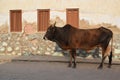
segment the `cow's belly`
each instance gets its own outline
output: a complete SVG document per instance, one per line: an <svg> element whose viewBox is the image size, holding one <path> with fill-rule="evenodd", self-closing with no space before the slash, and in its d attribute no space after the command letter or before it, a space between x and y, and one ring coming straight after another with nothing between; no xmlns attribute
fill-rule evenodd
<svg viewBox="0 0 120 80"><path fill-rule="evenodd" d="M76 44L78 45L74 45L73 48L86 50L91 50L97 47L99 47L99 45L93 44L92 45L88 44L83 44L85 45L81 44Z"/></svg>
<svg viewBox="0 0 120 80"><path fill-rule="evenodd" d="M91 47L87 46L89 47L86 47L82 46L84 47L80 47L77 49L87 50L85 51L91 50L97 47L98 46Z"/></svg>
<svg viewBox="0 0 120 80"><path fill-rule="evenodd" d="M87 50L91 50L97 47L99 47L99 45L86 43L82 44L80 43L76 43L72 44L72 43L68 45L60 44L59 47L60 47L64 50L79 49Z"/></svg>

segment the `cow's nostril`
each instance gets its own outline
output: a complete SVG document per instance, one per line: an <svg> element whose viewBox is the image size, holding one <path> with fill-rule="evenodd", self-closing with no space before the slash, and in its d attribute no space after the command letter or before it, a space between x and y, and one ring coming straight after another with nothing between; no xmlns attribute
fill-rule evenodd
<svg viewBox="0 0 120 80"><path fill-rule="evenodd" d="M45 39L45 36L42 38Z"/></svg>
<svg viewBox="0 0 120 80"><path fill-rule="evenodd" d="M48 39L44 36L43 39L46 40Z"/></svg>

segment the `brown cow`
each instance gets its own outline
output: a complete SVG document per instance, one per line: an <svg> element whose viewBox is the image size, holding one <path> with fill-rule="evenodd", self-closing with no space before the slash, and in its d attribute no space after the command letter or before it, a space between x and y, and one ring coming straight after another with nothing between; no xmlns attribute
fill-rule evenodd
<svg viewBox="0 0 120 80"><path fill-rule="evenodd" d="M108 67L110 68L111 67L112 57L112 50L111 51L109 55L109 56L105 54L107 48L109 44L110 40L112 40L113 35L112 31L106 28L102 27L94 29L78 29L68 24L63 27L59 28L61 27L57 27L54 25L56 24L52 25L48 28L46 33L44 37L44 39L47 39L51 41L56 42L59 46L60 47L64 50L69 50L70 52L70 56L71 56L70 58L69 67L73 66L72 65L72 58L74 59L73 63L73 65L74 63L73 68L76 68L76 49L82 49L87 51L92 49L96 47L101 47L102 49L102 59L101 63L98 68L100 69L103 68L104 61L107 56L109 57L109 63ZM112 48L112 46L110 47Z"/></svg>

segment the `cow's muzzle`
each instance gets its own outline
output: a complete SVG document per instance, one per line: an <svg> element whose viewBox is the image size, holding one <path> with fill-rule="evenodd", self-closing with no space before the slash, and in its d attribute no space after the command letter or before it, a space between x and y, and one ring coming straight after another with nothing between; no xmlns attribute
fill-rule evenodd
<svg viewBox="0 0 120 80"><path fill-rule="evenodd" d="M48 39L44 36L43 39L46 40Z"/></svg>

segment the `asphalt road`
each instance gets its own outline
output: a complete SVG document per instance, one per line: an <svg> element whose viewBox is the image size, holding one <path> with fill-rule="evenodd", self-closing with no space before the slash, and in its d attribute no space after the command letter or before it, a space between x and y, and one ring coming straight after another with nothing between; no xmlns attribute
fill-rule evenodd
<svg viewBox="0 0 120 80"><path fill-rule="evenodd" d="M106 64L102 70L98 70L97 68L98 64L81 63L78 63L77 67L76 69L70 68L67 67L67 63L48 62L9 62L5 63L1 63L0 66L0 80L120 80L120 65L113 65L111 69L107 68L107 66Z"/></svg>

